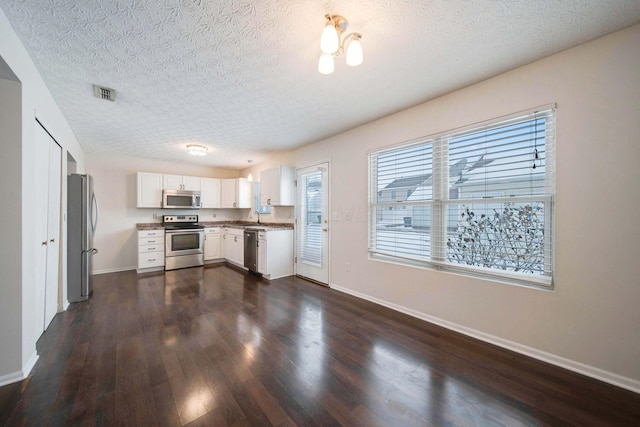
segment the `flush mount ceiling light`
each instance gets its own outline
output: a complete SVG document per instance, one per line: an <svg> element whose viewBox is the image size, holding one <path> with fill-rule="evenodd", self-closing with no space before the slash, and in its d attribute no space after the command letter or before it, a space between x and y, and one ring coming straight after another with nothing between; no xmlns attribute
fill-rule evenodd
<svg viewBox="0 0 640 427"><path fill-rule="evenodd" d="M363 61L363 52L360 40L363 36L358 33L351 33L345 36L341 40L341 36L348 26L348 21L343 17L339 15L325 15L327 21L321 36L320 47L322 52L318 64L318 71L322 74L330 74L335 70L334 57L338 56L344 52L345 45L347 45L346 56L346 63L350 66L359 66Z"/></svg>
<svg viewBox="0 0 640 427"><path fill-rule="evenodd" d="M187 150L189 154L196 156L202 156L206 155L208 148L202 145L193 144L189 144L188 146L187 144Z"/></svg>

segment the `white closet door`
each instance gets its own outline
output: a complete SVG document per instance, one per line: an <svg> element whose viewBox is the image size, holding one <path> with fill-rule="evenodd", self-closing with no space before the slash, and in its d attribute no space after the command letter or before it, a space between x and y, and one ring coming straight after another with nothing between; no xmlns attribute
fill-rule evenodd
<svg viewBox="0 0 640 427"><path fill-rule="evenodd" d="M36 181L34 198L36 215L34 224L36 231L35 237L37 250L35 256L36 279L35 298L36 309L34 311L36 317L35 321L39 328L44 330L45 318L44 314L45 300L45 293L47 276L48 222L48 211L49 145L50 137L36 121L35 126L36 145L35 156L35 179Z"/></svg>
<svg viewBox="0 0 640 427"><path fill-rule="evenodd" d="M37 324L41 326L44 332L57 312L58 302L60 261L60 223L61 171L62 152L61 148L37 121L35 125L36 141L36 208L37 212L36 225L38 242L37 243L38 250L36 264L36 306Z"/></svg>
<svg viewBox="0 0 640 427"><path fill-rule="evenodd" d="M46 277L45 294L45 308L44 329L46 330L57 312L58 304L59 283L60 237L60 221L61 171L62 151L60 146L50 138L49 149L49 168L48 191L48 228L47 232L48 236Z"/></svg>

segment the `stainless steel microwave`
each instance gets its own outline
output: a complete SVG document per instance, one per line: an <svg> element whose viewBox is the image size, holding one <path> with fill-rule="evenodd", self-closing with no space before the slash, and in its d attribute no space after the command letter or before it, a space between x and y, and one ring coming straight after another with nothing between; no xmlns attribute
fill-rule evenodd
<svg viewBox="0 0 640 427"><path fill-rule="evenodd" d="M162 204L162 208L169 209L199 209L201 206L201 195L199 191L168 190L163 190Z"/></svg>

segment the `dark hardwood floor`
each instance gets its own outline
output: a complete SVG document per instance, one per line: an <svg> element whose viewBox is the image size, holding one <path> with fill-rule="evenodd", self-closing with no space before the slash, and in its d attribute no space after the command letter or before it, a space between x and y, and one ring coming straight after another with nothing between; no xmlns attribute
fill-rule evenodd
<svg viewBox="0 0 640 427"><path fill-rule="evenodd" d="M269 282L225 265L138 276L133 271L96 276L92 300L75 304L57 316L38 344L40 358L28 380L0 388L0 425L65 426L87 425L190 426L331 425L392 426L545 425L614 426L640 425L640 395L510 352L353 297L292 277Z"/></svg>

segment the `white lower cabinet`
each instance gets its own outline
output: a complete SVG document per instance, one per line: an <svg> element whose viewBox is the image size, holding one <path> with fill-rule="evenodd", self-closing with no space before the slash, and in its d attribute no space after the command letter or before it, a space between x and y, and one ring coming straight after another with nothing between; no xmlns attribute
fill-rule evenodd
<svg viewBox="0 0 640 427"><path fill-rule="evenodd" d="M163 229L155 229L153 230L138 230L138 271L146 271L163 269L165 264L165 234Z"/></svg>
<svg viewBox="0 0 640 427"><path fill-rule="evenodd" d="M260 231L258 234L258 271L265 278L270 280L293 275L294 269L294 253L293 249L294 243L294 237L293 230L289 229L276 229L272 230Z"/></svg>
<svg viewBox="0 0 640 427"><path fill-rule="evenodd" d="M223 250L223 257L228 261L240 266L244 266L244 237L242 229L230 228L225 228L224 231L222 244Z"/></svg>
<svg viewBox="0 0 640 427"><path fill-rule="evenodd" d="M213 227L209 228L205 228L204 257L204 261L209 261L218 259L222 258L221 249L221 229L218 227Z"/></svg>
<svg viewBox="0 0 640 427"><path fill-rule="evenodd" d="M264 277L268 276L267 265L267 247L266 232L259 232L258 235L258 272L262 274Z"/></svg>

